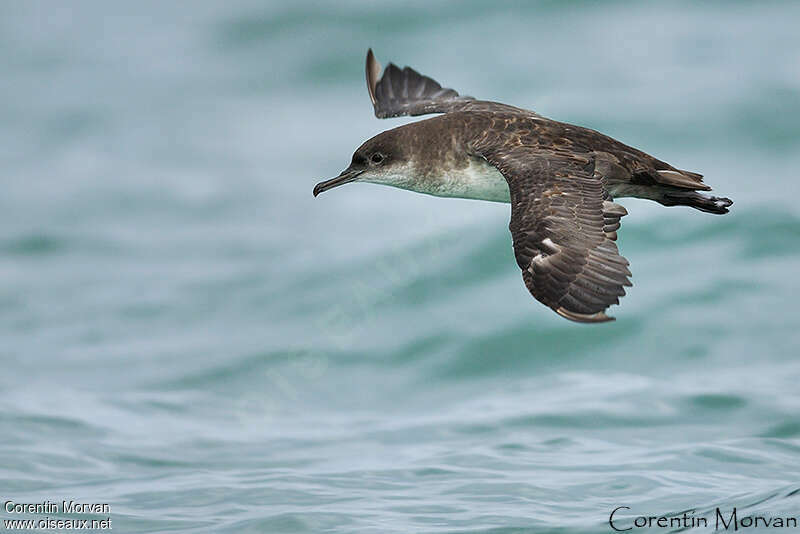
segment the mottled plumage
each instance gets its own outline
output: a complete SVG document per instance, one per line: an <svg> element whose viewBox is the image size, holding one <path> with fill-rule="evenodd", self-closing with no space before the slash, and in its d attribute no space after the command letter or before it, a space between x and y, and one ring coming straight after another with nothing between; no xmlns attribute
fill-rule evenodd
<svg viewBox="0 0 800 534"><path fill-rule="evenodd" d="M684 205L715 214L727 213L732 200L699 194L710 189L699 174L680 170L643 152L593 130L547 119L533 112L504 104L465 97L408 67L401 69L390 63L379 79L381 67L369 50L366 65L367 87L377 118L438 113L442 115L383 132L363 144L355 153L351 165L338 177L316 185L314 194L350 181L368 181L443 196L511 202L510 228L515 255L526 286L535 298L564 317L578 322L598 322L612 320L604 311L625 294L624 286L630 286L628 261L620 255L615 242L625 208L613 201L614 197L629 196L651 199L668 206Z"/></svg>

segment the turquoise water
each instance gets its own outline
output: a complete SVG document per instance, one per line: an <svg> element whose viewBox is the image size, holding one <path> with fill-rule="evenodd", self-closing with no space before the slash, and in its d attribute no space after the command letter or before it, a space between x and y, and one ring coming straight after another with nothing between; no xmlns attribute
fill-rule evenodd
<svg viewBox="0 0 800 534"><path fill-rule="evenodd" d="M110 514L73 515L0 513L3 518L110 518L116 532L611 532L607 517L616 506L624 528L638 515L667 515L693 509L712 523L716 507L742 515L799 516L800 482L800 219L798 175L800 160L800 3L702 3L462 3L389 7L366 2L277 4L253 2L15 2L0 7L0 157L3 178L0 205L0 500L21 503L70 500L110 504ZM703 173L716 192L737 202L725 217L627 199L619 246L632 265L634 286L613 313L616 323L592 326L570 324L533 300L523 286L510 246L507 205L439 199L371 185L350 185L313 199L313 184L339 173L361 141L404 120L378 121L372 115L363 80L363 57L370 45L381 61L408 64L467 94L500 100L603 131L681 167Z"/></svg>

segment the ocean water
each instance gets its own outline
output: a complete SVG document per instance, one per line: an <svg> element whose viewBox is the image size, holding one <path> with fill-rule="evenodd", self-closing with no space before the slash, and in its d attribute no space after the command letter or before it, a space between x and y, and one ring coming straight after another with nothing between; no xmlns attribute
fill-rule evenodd
<svg viewBox="0 0 800 534"><path fill-rule="evenodd" d="M687 531L713 531L716 508L728 516L798 517L800 513L800 178L800 4L785 2L578 2L386 4L367 2L30 2L5 2L0 9L0 490L2 519L110 519L114 532L410 533L609 532L612 509L620 528L632 527L637 516L665 516L687 512L710 523ZM598 129L682 168L702 172L717 193L737 202L726 217L628 199L618 246L631 263L634 283L609 325L579 325L565 321L529 297L511 252L507 205L429 197L378 186L355 184L312 198L313 184L339 173L363 139L408 120L375 120L363 82L363 59L369 46L383 63L409 64L464 93L531 108L544 115ZM17 513L4 503L108 503L109 513Z"/></svg>

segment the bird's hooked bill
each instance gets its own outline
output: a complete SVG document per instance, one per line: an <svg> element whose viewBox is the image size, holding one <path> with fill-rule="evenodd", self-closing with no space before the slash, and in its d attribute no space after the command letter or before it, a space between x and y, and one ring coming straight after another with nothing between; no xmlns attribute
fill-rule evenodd
<svg viewBox="0 0 800 534"><path fill-rule="evenodd" d="M316 184L313 190L314 197L318 196L320 193L341 185L351 182L365 171L346 169L339 176Z"/></svg>

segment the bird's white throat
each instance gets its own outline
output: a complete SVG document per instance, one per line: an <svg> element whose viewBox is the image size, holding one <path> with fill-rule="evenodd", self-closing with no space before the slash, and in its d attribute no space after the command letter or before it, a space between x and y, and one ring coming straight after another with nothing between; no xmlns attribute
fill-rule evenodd
<svg viewBox="0 0 800 534"><path fill-rule="evenodd" d="M472 199L510 203L510 196L507 181L501 173L484 159L471 158L466 166L460 167L453 166L443 167L433 172L428 172L423 175L418 171L418 167L412 164L395 169L391 172L374 177L367 177L362 181L388 185L431 195L445 197Z"/></svg>

